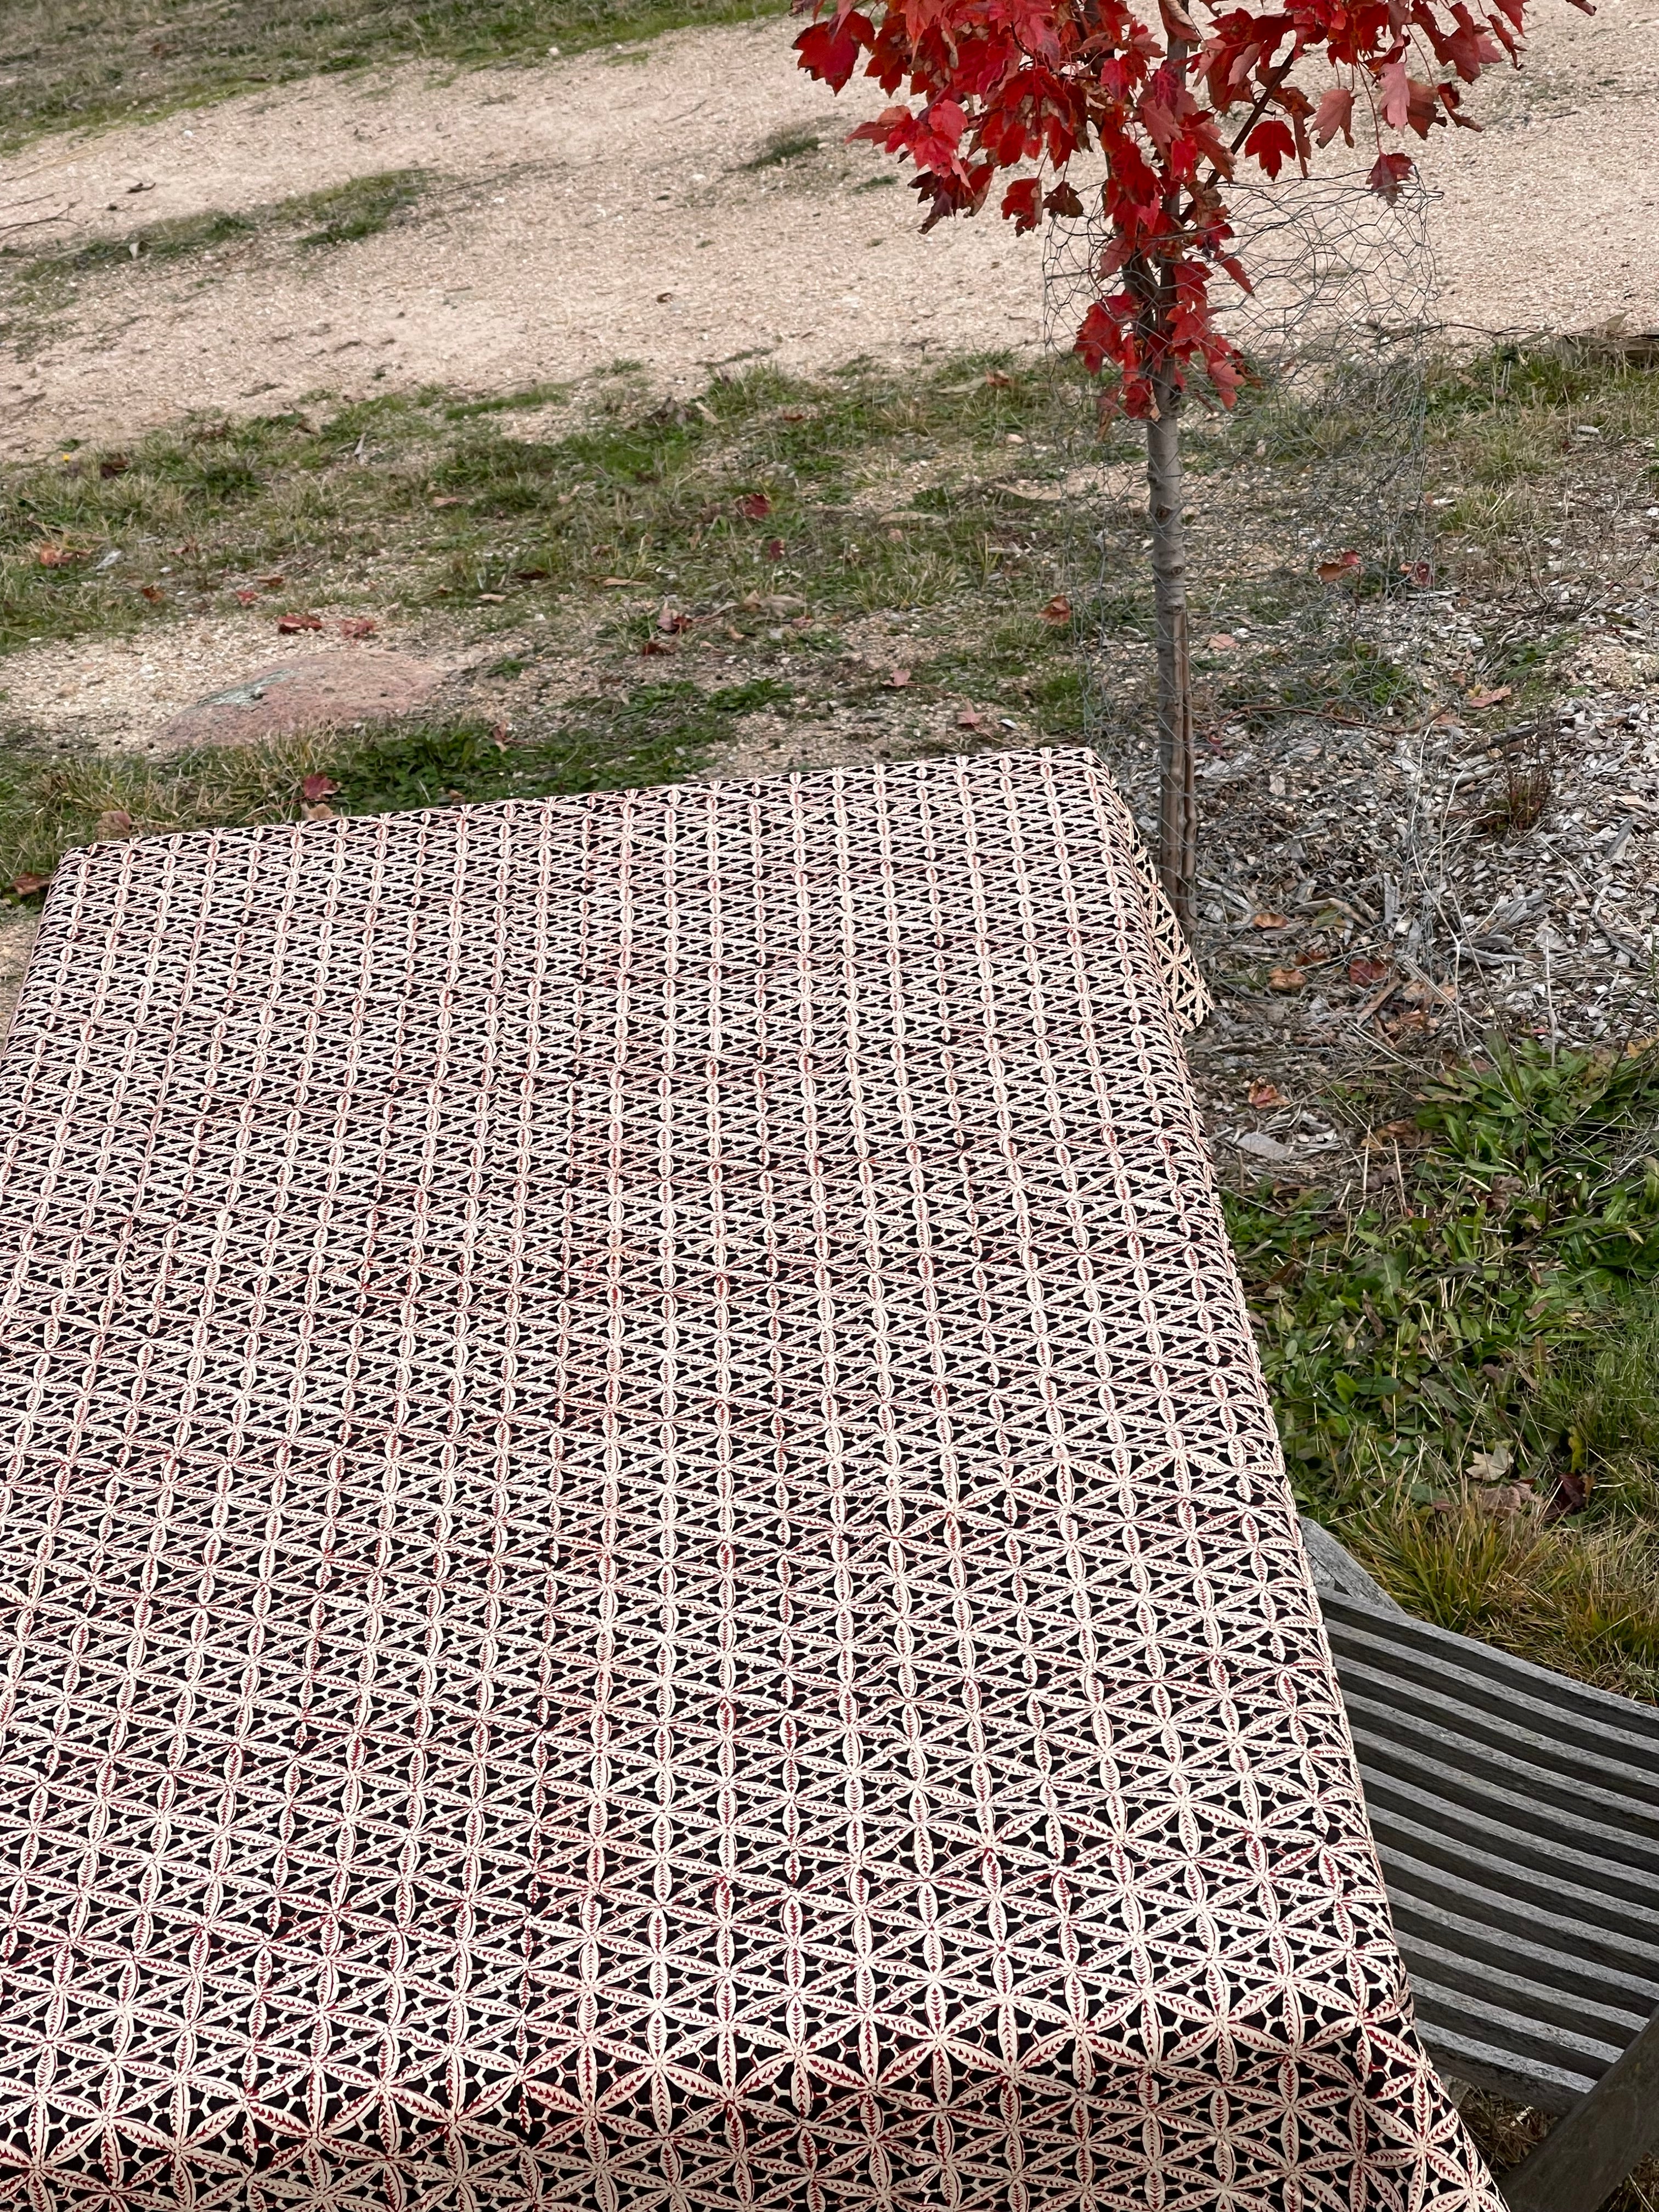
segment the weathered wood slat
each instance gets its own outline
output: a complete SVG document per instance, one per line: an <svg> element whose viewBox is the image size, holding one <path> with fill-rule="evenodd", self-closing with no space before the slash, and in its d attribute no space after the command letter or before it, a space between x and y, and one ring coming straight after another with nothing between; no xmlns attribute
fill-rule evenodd
<svg viewBox="0 0 1659 2212"><path fill-rule="evenodd" d="M1403 1613L1322 1530L1308 1540L1366 1797L1424 2040L1447 2072L1559 2112L1569 2112L1622 2064L1659 2011L1659 1711L1569 1680Z"/></svg>

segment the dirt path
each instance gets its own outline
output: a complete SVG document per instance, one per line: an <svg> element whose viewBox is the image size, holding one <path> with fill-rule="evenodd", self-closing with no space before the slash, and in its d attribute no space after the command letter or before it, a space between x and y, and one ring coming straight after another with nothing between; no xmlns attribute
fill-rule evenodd
<svg viewBox="0 0 1659 2212"><path fill-rule="evenodd" d="M346 393L439 381L484 392L574 378L622 356L644 363L671 388L696 388L715 364L763 356L787 368L819 368L860 354L1034 344L1040 336L1040 249L991 219L946 226L919 241L912 198L865 149L842 149L840 134L880 96L855 88L836 103L794 70L785 24L667 36L649 47L439 82L419 67L350 81L325 79L138 128L42 143L0 169L0 241L50 252L175 216L247 210L380 171L420 167L429 179L412 219L356 243L307 253L258 238L167 263L109 264L80 276L66 305L13 321L13 351L0 355L0 455L27 456L64 437L121 439L189 408L269 411L319 387ZM1482 89L1486 135L1445 134L1429 157L1449 319L1480 327L1579 327L1623 312L1639 327L1659 322L1659 274L1645 246L1659 221L1659 52L1655 0L1608 0L1592 22L1558 3L1542 7L1528 74ZM781 166L747 167L776 132L821 133L823 146Z"/></svg>

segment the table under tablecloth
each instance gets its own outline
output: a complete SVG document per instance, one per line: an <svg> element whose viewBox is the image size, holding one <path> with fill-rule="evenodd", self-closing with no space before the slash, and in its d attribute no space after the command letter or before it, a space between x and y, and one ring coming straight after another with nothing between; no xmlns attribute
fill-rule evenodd
<svg viewBox="0 0 1659 2212"><path fill-rule="evenodd" d="M1203 994L1106 774L1089 754L1050 752L103 843L59 867L0 1075L0 2199L37 2207L592 2207L592 2212L1213 2207L1500 2212L1492 2185L1420 2048L1180 1042Z"/></svg>

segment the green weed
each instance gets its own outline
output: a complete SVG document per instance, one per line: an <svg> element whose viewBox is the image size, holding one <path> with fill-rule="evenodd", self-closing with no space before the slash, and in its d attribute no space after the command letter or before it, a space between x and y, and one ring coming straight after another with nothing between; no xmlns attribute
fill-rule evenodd
<svg viewBox="0 0 1659 2212"><path fill-rule="evenodd" d="M1334 1521L1401 1601L1434 1620L1650 1697L1659 1688L1659 1406L1649 1364L1659 1333L1659 1053L1559 1054L1495 1043L1488 1057L1431 1085L1377 1152L1377 1192L1366 1201L1262 1192L1230 1200L1230 1217L1292 1480L1305 1507Z"/></svg>

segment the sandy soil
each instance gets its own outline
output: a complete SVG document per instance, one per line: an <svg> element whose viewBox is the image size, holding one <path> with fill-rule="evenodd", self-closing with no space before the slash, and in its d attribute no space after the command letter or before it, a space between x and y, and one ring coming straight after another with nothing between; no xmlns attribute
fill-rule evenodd
<svg viewBox="0 0 1659 2212"><path fill-rule="evenodd" d="M368 643L346 642L330 635L278 636L270 620L216 612L178 617L163 635L85 637L28 647L0 660L0 708L26 727L51 732L61 742L95 750L148 756L179 749L188 739L167 742L167 724L185 709L245 678L249 669L276 667L286 660L314 660L325 653L357 658L411 649L445 676L467 665L475 656L465 648L435 639L428 624L381 617L381 634Z"/></svg>
<svg viewBox="0 0 1659 2212"><path fill-rule="evenodd" d="M257 244L188 264L131 265L88 277L47 333L0 357L0 454L24 457L64 437L123 438L184 410L270 410L319 387L347 393L438 381L486 392L577 377L622 357L642 362L669 388L696 389L716 365L763 356L788 368L818 368L865 352L892 356L1039 342L1041 248L993 219L949 225L918 240L913 201L879 159L839 137L880 95L855 85L837 102L794 70L784 23L665 37L648 47L441 82L420 68L291 87L147 126L44 143L0 167L0 242L44 252L172 216L251 207L376 171L419 165L434 179L416 220L355 245L301 256ZM1607 0L1594 21L1546 0L1527 75L1496 78L1477 94L1486 134L1442 133L1427 156L1449 320L1482 328L1582 327L1623 313L1638 328L1659 324L1659 266L1646 248L1659 219L1659 49L1655 0ZM784 168L744 169L770 134L793 125L823 132L823 150Z"/></svg>

